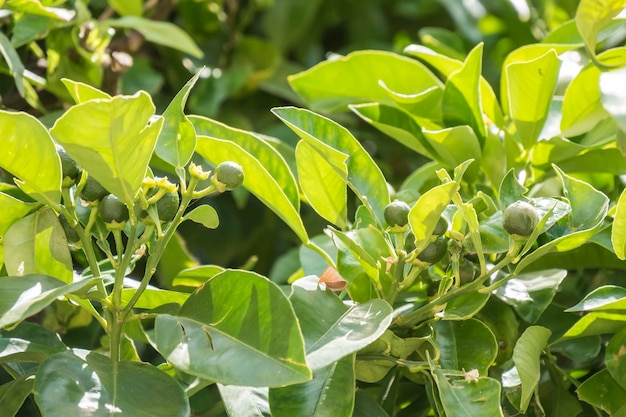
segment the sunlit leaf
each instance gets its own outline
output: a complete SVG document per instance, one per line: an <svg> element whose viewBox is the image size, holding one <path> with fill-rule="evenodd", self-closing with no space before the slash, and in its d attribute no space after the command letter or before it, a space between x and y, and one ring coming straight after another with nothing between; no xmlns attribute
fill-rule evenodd
<svg viewBox="0 0 626 417"><path fill-rule="evenodd" d="M606 25L626 7L626 1L622 0L581 0L576 11L575 19L578 30L582 36L588 50L591 54L595 54L598 34Z"/></svg>
<svg viewBox="0 0 626 417"><path fill-rule="evenodd" d="M621 68L616 70L600 74L599 81L602 105L607 112L612 115L619 125L622 130L626 130L626 105L624 105L624 100L626 97L623 90L626 85L626 68Z"/></svg>
<svg viewBox="0 0 626 417"><path fill-rule="evenodd" d="M13 76L16 88L21 97L25 96L24 76L23 76L25 69L17 52L11 42L4 33L0 33L0 51L9 69Z"/></svg>
<svg viewBox="0 0 626 417"><path fill-rule="evenodd" d="M2 151L0 155L0 166L18 178L17 182L21 189L43 203L53 206L57 205L61 198L61 164L56 152L55 146L50 134L40 121L28 114L9 112L0 110L0 125L2 125L2 136L0 140Z"/></svg>
<svg viewBox="0 0 626 417"><path fill-rule="evenodd" d="M110 95L90 85L80 82L71 80L71 79L64 78L60 79L67 89L69 93L74 100L76 104L79 104L86 101L93 99L109 99L112 97Z"/></svg>
<svg viewBox="0 0 626 417"><path fill-rule="evenodd" d="M606 367L610 374L623 389L626 389L626 331L622 330L611 338L606 348L605 361Z"/></svg>
<svg viewBox="0 0 626 417"><path fill-rule="evenodd" d="M470 126L462 125L438 130L428 130L424 129L423 133L436 153L439 157L439 161L446 165L448 168L452 169L460 165L470 159L474 160L468 170L467 176L472 180L478 173L482 156L480 142L474 130Z"/></svg>
<svg viewBox="0 0 626 417"><path fill-rule="evenodd" d="M206 204L195 208L186 214L183 218L185 220L190 220L200 224L210 229L216 229L219 225L219 219L218 215L216 211L212 206Z"/></svg>
<svg viewBox="0 0 626 417"><path fill-rule="evenodd" d="M453 181L434 187L422 195L411 209L408 218L411 229L415 237L416 251L421 251L430 243L430 239L437 223L446 207L450 202L453 195L457 192L459 185Z"/></svg>
<svg viewBox="0 0 626 417"><path fill-rule="evenodd" d="M551 334L549 330L540 326L529 326L522 334L518 340L513 351L513 360L517 369L522 386L521 401L518 408L523 412L525 412L530 402L532 396L539 381L540 375L540 357Z"/></svg>
<svg viewBox="0 0 626 417"><path fill-rule="evenodd" d="M585 296L585 298L575 305L567 309L568 312L597 311L611 311L622 310L626 311L626 289L622 287L611 285L607 285L595 289Z"/></svg>

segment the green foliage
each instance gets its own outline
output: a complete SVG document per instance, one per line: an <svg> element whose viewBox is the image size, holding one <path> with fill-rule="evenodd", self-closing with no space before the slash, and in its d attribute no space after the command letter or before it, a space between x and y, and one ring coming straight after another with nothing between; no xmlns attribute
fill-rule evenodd
<svg viewBox="0 0 626 417"><path fill-rule="evenodd" d="M327 1L120 1L66 2L2 0L0 147L0 408L5 415L240 416L513 416L626 415L626 290L619 280L626 256L624 79L626 68L621 1L539 2L475 2L472 8L460 0L331 2Z"/></svg>

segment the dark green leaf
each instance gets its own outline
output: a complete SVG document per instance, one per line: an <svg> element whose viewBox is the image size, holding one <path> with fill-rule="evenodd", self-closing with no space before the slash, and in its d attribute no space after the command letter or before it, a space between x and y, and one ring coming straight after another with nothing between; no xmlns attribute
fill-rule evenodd
<svg viewBox="0 0 626 417"><path fill-rule="evenodd" d="M33 376L21 376L13 380L0 386L0 409L3 417L14 417L19 411L27 397L32 393L33 387L35 380Z"/></svg>
<svg viewBox="0 0 626 417"><path fill-rule="evenodd" d="M605 362L606 367L610 374L621 387L626 390L626 331L623 330L613 336L606 347Z"/></svg>
<svg viewBox="0 0 626 417"><path fill-rule="evenodd" d="M224 403L224 407L230 416L245 417L271 417L268 399L268 388L259 388L217 384L221 396Z"/></svg>
<svg viewBox="0 0 626 417"><path fill-rule="evenodd" d="M626 405L626 390L619 385L612 377L607 369L603 369L586 380L578 387L577 392L579 399L603 410L612 415Z"/></svg>

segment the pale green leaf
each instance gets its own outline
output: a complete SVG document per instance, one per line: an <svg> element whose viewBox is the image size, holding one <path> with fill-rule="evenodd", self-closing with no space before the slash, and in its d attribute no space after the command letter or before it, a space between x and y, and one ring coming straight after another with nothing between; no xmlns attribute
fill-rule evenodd
<svg viewBox="0 0 626 417"><path fill-rule="evenodd" d="M134 306L134 308L145 309L154 309L163 305L173 303L181 305L188 299L190 294L186 293L168 290L148 288L144 290ZM129 302L137 291L135 288L124 288L122 291L122 300L125 304Z"/></svg>
<svg viewBox="0 0 626 417"><path fill-rule="evenodd" d="M57 206L61 198L61 164L52 138L42 123L29 114L9 112L0 110L0 124L2 128L2 135L0 139L0 166L18 178L18 184L26 193L30 194L40 202L53 206Z"/></svg>
<svg viewBox="0 0 626 417"><path fill-rule="evenodd" d="M268 399L268 388L247 387L230 385L223 385L218 383L217 385L222 399L224 403L224 407L230 416L245 417L271 417Z"/></svg>
<svg viewBox="0 0 626 417"><path fill-rule="evenodd" d="M136 16L125 16L120 18L107 20L106 24L113 27L118 27L135 30L143 35L148 41L178 50L198 58L202 58L204 54L191 37L181 28L170 22L152 20Z"/></svg>
<svg viewBox="0 0 626 417"><path fill-rule="evenodd" d="M521 398L519 408L522 412L525 412L530 402L530 400L539 382L540 374L540 358L543 351L551 334L550 330L540 326L529 326L522 334L518 340L513 351L513 359L519 375L522 387Z"/></svg>
<svg viewBox="0 0 626 417"><path fill-rule="evenodd" d="M126 16L130 15L137 16L141 16L143 13L143 0L108 0L108 4L119 14L122 16Z"/></svg>
<svg viewBox="0 0 626 417"><path fill-rule="evenodd" d="M516 126L525 148L530 148L538 140L544 124L547 118L549 106L552 100L554 90L558 76L561 62L558 58L555 50L549 50L545 54L535 59L521 62L517 61L510 64L504 68L507 78L507 83L503 85L506 90L502 93L508 104L509 113Z"/></svg>
<svg viewBox="0 0 626 417"><path fill-rule="evenodd" d="M76 104L77 104L93 99L109 99L112 97L110 95L90 85L80 82L74 81L66 78L60 79L67 89L69 93L74 100Z"/></svg>
<svg viewBox="0 0 626 417"><path fill-rule="evenodd" d="M5 34L0 32L0 51L13 77L16 88L21 97L25 97L24 74L25 69L15 48Z"/></svg>
<svg viewBox="0 0 626 417"><path fill-rule="evenodd" d="M321 217L342 229L346 228L348 223L347 216L347 188L346 184L347 174L347 167L345 163L347 156L342 154L340 156L344 161L343 165L344 171L339 173L336 169L341 167L340 161L331 165L316 149L305 141L300 141L296 147L296 160L298 172L298 180L306 200Z"/></svg>
<svg viewBox="0 0 626 417"><path fill-rule="evenodd" d="M389 193L385 179L380 169L360 143L346 128L327 118L305 109L300 109L292 107L273 108L272 112L278 117L300 137L322 153L325 153L327 145L347 155L348 186L355 192L363 204L373 212L380 224L383 224L385 206L389 203ZM339 173L343 172L344 167L336 167Z"/></svg>
<svg viewBox="0 0 626 417"><path fill-rule="evenodd" d="M410 210L408 218L411 229L415 237L416 251L420 252L430 243L432 234L436 225L445 209L450 202L453 196L459 190L459 186L456 182L452 181L432 188L421 196Z"/></svg>
<svg viewBox="0 0 626 417"><path fill-rule="evenodd" d="M481 152L481 144L474 130L469 125L463 125L437 130L430 130L424 129L423 133L438 156L438 160L449 168L452 169L460 165L469 159L473 159L474 161L469 168L467 174L470 179L475 178L479 171L482 157Z"/></svg>
<svg viewBox="0 0 626 417"><path fill-rule="evenodd" d="M626 260L626 189L621 194L617 203L616 209L611 231L611 240L614 252L619 259Z"/></svg>
<svg viewBox="0 0 626 417"><path fill-rule="evenodd" d="M156 110L149 95L143 91L131 96L116 96L109 99L90 100L72 107L58 119L50 131L55 139L61 144L69 155L104 187L129 206L132 206L146 173L163 120L150 121ZM84 120L89 120L89 129L85 128Z"/></svg>
<svg viewBox="0 0 626 417"><path fill-rule="evenodd" d="M122 361L114 365L110 358L98 353L85 351L68 351L52 356L41 364L37 371L35 382L35 400L43 415L54 417L78 416L107 417L113 415L120 417L186 417L190 415L189 402L182 388L174 378L150 364L131 361Z"/></svg>
<svg viewBox="0 0 626 417"><path fill-rule="evenodd" d="M183 216L183 220L190 220L203 225L205 227L211 229L216 229L219 225L219 218L217 213L215 209L211 206L206 204L195 208Z"/></svg>
<svg viewBox="0 0 626 417"><path fill-rule="evenodd" d="M201 74L200 70L185 84L170 103L163 114L163 127L158 138L155 153L163 160L176 168L182 168L188 163L194 152L196 144L196 133L193 125L184 113L184 109L190 92Z"/></svg>
<svg viewBox="0 0 626 417"><path fill-rule="evenodd" d="M45 208L21 219L11 225L4 237L4 251L6 268L9 275L44 274L52 276L65 282L71 282L73 278L72 258L67 243L67 239L63 229L57 218L56 214L49 208Z"/></svg>
<svg viewBox="0 0 626 417"><path fill-rule="evenodd" d="M615 313L613 312L595 311L587 314L580 318L575 324L571 326L559 340L564 340L588 336L616 333L626 327L626 315L622 312Z"/></svg>
<svg viewBox="0 0 626 417"><path fill-rule="evenodd" d="M5 7L12 10L19 12L37 15L68 22L72 20L76 15L76 11L63 8L49 7L44 6L40 0L7 0Z"/></svg>
<svg viewBox="0 0 626 417"><path fill-rule="evenodd" d="M588 50L591 54L595 54L598 34L606 25L626 7L626 0L581 0L577 9L575 19L578 30L582 36Z"/></svg>
<svg viewBox="0 0 626 417"><path fill-rule="evenodd" d="M308 104L311 108L317 111L328 111L345 110L348 105L369 102L379 102L389 104L393 104L386 90L379 82L383 82L385 86L398 93L407 94L419 93L441 84L437 77L422 64L409 58L393 53L381 51L366 51L354 52L346 56L323 62L306 71L289 77L289 82L292 87Z"/></svg>

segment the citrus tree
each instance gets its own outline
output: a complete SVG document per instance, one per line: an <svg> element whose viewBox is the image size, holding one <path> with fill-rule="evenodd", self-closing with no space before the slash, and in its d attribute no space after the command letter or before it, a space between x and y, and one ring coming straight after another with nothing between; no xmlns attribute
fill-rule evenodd
<svg viewBox="0 0 626 417"><path fill-rule="evenodd" d="M624 288L619 284L626 257L626 211L624 199L624 92L623 1L580 1L574 19L555 28L539 43L529 43L510 52L502 62L500 86L493 85L482 75L485 43L477 43L464 57L419 43L407 46L403 54L366 49L331 58L287 79L305 107L279 106L270 111L297 139L291 141L229 126L216 120L183 111L204 71L195 73L160 112L148 92L118 95L71 78L60 78L55 94L73 102L62 113L42 118L9 109L0 111L1 141L0 165L6 179L1 188L0 364L6 380L0 387L0 407L7 415L164 416L214 415L251 416L530 416L623 415L626 411ZM156 270L178 265L189 256L178 230L190 224L220 234L220 218L229 215L214 208L226 192L243 190L261 202L289 228L301 245L278 259L271 280L249 269L197 264L175 269L169 282L154 280ZM420 162L398 183L385 175L391 170L344 125L356 126L349 110L381 144L400 143L408 160ZM26 15L59 14L37 2L6 2ZM5 58L17 86L28 86L17 59L5 44ZM314 212L326 225L321 233L304 222L304 210Z"/></svg>

